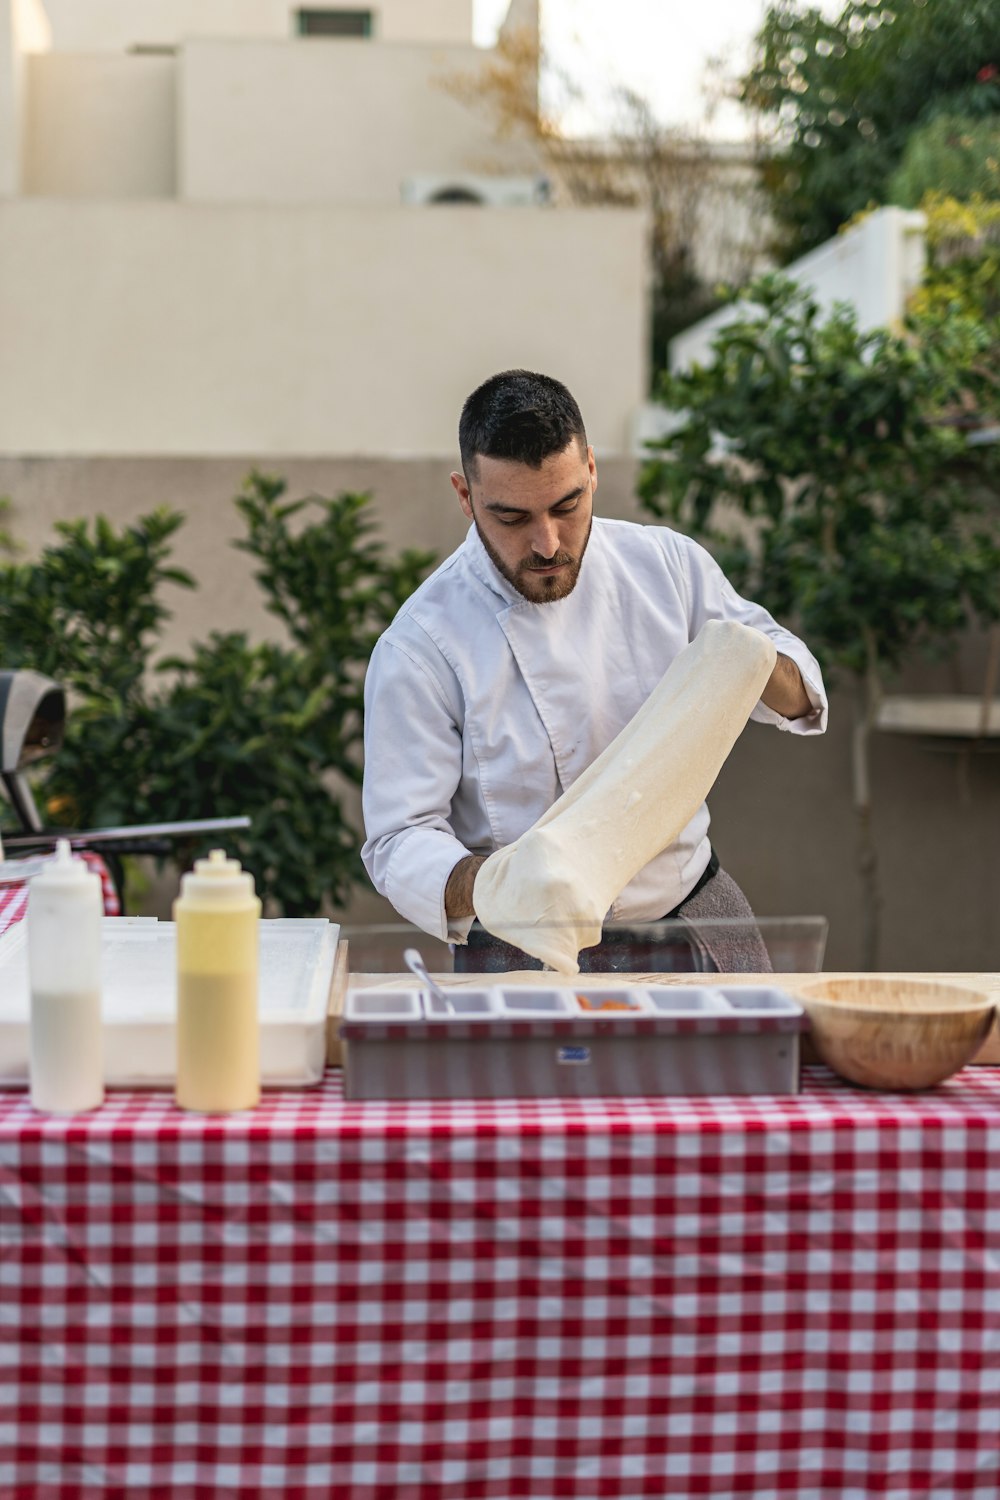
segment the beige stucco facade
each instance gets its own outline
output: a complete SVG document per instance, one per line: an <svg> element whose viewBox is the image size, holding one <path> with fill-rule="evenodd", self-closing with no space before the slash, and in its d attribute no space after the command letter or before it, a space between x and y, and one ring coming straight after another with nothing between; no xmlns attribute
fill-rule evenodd
<svg viewBox="0 0 1000 1500"><path fill-rule="evenodd" d="M399 205L404 182L416 175L471 172L521 173L538 166L527 147L495 139L486 116L459 103L446 86L450 78L474 74L480 56L474 47L296 39L292 42L206 41L186 44L178 59L178 144L180 196L190 200L213 202L297 203L316 202L362 205Z"/></svg>
<svg viewBox="0 0 1000 1500"><path fill-rule="evenodd" d="M530 148L495 140L485 116L459 103L447 86L450 79L474 75L480 56L472 46L373 44L358 40L189 40L173 55L47 51L24 55L23 123L18 147L7 153L10 163L20 154L20 191L33 197L176 198L209 203L399 205L407 183L428 176L461 180L464 174L532 174L539 166Z"/></svg>
<svg viewBox="0 0 1000 1500"><path fill-rule="evenodd" d="M0 452L19 454L232 454L421 456L451 452L458 405L469 389L496 369L525 364L568 378L593 416L594 442L607 453L627 450L630 417L644 389L642 224L640 215L517 210L292 208L276 213L266 207L22 199L0 204Z"/></svg>
<svg viewBox="0 0 1000 1500"><path fill-rule="evenodd" d="M41 0L0 0L0 198L16 195L22 188L22 160L25 144L26 82L27 60L31 54L50 46L51 30Z"/></svg>
<svg viewBox="0 0 1000 1500"><path fill-rule="evenodd" d="M176 59L170 57L97 53L80 55L46 51L25 57L27 80L21 160L23 195L51 198L100 200L173 198L177 187Z"/></svg>
<svg viewBox="0 0 1000 1500"><path fill-rule="evenodd" d="M640 211L558 210L533 203L478 208L411 201L413 179L530 183L537 164L525 146L494 139L483 116L458 101L446 81L474 70L483 56L471 43L472 0L388 0L372 7L376 23L369 40L294 36L295 7L263 0L138 0L61 4L56 0L0 0L0 187L0 453L102 455L429 456L450 452L457 408L470 387L500 367L533 366L571 377L594 417L594 442L605 452L628 452L634 413L645 393L646 223ZM533 7L519 0L511 13L531 24Z"/></svg>
<svg viewBox="0 0 1000 1500"><path fill-rule="evenodd" d="M80 52L121 51L136 47L171 47L196 37L241 37L282 39L296 34L296 13L302 7L287 0L43 0L52 30L52 44L59 50ZM382 41L453 43L467 42L472 36L472 0L372 0L350 7L372 11L374 37ZM316 0L312 8L324 9L322 0Z"/></svg>
<svg viewBox="0 0 1000 1500"><path fill-rule="evenodd" d="M0 6L0 196L10 196L18 192L20 188L21 127L22 111L20 96L20 85L23 55L16 43L12 8Z"/></svg>

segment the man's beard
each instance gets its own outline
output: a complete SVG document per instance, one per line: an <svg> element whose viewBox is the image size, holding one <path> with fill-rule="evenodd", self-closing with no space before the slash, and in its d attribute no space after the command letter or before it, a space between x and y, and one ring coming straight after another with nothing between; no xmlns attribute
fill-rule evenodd
<svg viewBox="0 0 1000 1500"><path fill-rule="evenodd" d="M592 528L592 517L579 556L575 559L567 552L560 552L548 560L538 559L533 567L530 561L521 563L512 570L496 552L474 516L477 533L493 564L504 578L527 600L536 603L553 602L568 596L576 586ZM565 571L548 576L537 571L543 567L551 567L565 564Z"/></svg>

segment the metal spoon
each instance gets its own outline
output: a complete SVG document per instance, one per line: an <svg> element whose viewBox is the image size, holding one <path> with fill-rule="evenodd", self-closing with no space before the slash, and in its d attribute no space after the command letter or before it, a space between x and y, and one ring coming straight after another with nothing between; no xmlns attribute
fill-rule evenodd
<svg viewBox="0 0 1000 1500"><path fill-rule="evenodd" d="M406 964L413 974L423 982L433 997L442 1004L447 1014L456 1014L453 1005L446 993L431 977L418 950L409 948L404 951L403 957Z"/></svg>

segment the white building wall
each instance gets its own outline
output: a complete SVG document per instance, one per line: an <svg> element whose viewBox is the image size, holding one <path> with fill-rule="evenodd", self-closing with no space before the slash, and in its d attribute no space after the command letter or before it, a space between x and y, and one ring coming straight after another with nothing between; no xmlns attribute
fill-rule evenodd
<svg viewBox="0 0 1000 1500"><path fill-rule="evenodd" d="M420 173L457 171L531 171L535 158L529 148L496 141L485 117L459 103L444 87L447 77L474 73L479 57L476 49L371 44L365 41L301 39L289 42L200 41L184 46L179 57L178 175L180 196L194 201L229 202L399 204L403 179Z"/></svg>
<svg viewBox="0 0 1000 1500"><path fill-rule="evenodd" d="M175 58L104 53L77 55L52 52L29 57L22 191L30 195L69 197L172 197L176 192L176 65Z"/></svg>
<svg viewBox="0 0 1000 1500"><path fill-rule="evenodd" d="M124 52L135 46L175 46L187 38L208 35L284 36L288 34L288 6L285 0L43 0L52 26L52 49L69 53Z"/></svg>
<svg viewBox="0 0 1000 1500"><path fill-rule="evenodd" d="M222 207L169 203L112 203L21 199L0 205L0 452L26 454L378 455L399 457L453 453L456 415L468 390L492 372L515 365L540 368L566 380L581 401L596 446L612 453L626 448L632 414L644 395L645 223L638 212L447 208L393 209Z"/></svg>
<svg viewBox="0 0 1000 1500"><path fill-rule="evenodd" d="M480 61L468 40L426 42L431 32L471 30L471 0L385 0L375 41L290 37L288 0L46 0L53 36L14 44L14 16L44 17L38 0L0 0L0 167L6 162L6 193L0 204L0 454L165 459L173 455L361 458L385 461L452 456L456 415L470 388L500 368L531 365L564 377L581 399L595 445L606 455L627 451L632 415L645 392L647 280L644 216L627 210L403 205L406 179L528 178L537 164L530 149L495 141L482 118L452 98L444 83ZM281 34L172 40L196 29L278 27ZM386 37L391 24L422 36L405 46ZM126 50L143 42L170 48L168 56ZM21 64L25 91L14 108L15 74Z"/></svg>
<svg viewBox="0 0 1000 1500"><path fill-rule="evenodd" d="M414 5L412 0L373 0L372 5L360 7L375 10L374 30L377 37L386 42L420 42L466 44L471 43L473 35L473 0L421 0L420 5Z"/></svg>
<svg viewBox="0 0 1000 1500"><path fill-rule="evenodd" d="M51 23L54 49L69 52L122 51L134 46L176 46L189 39L201 37L287 38L296 32L296 11L301 7L286 0L43 0ZM306 0L303 8L368 9L374 12L374 37L387 41L470 43L472 38L472 0L333 0Z"/></svg>
<svg viewBox="0 0 1000 1500"><path fill-rule="evenodd" d="M0 0L0 198L16 194L21 190L25 124L26 65L30 54L44 49L50 44L50 31L45 13L39 0Z"/></svg>
<svg viewBox="0 0 1000 1500"><path fill-rule="evenodd" d="M0 198L16 194L20 187L21 128L20 123L20 72L21 60L14 33L13 0L0 0Z"/></svg>
<svg viewBox="0 0 1000 1500"><path fill-rule="evenodd" d="M829 313L838 301L854 307L861 330L895 326L903 316L908 298L919 285L924 269L924 217L920 212L886 206L785 268L784 274L813 293L821 309ZM670 345L670 365L674 371L712 362L711 344L719 330L745 313L748 305L742 302L725 306L677 336Z"/></svg>

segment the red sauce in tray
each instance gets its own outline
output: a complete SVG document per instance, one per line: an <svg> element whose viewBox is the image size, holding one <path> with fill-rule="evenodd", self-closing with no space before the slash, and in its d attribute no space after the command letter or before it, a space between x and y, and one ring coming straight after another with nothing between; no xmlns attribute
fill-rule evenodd
<svg viewBox="0 0 1000 1500"><path fill-rule="evenodd" d="M575 997L582 1009L589 1011L634 1011L635 1006L626 1001L610 998L604 999L600 997L588 996L577 993Z"/></svg>

